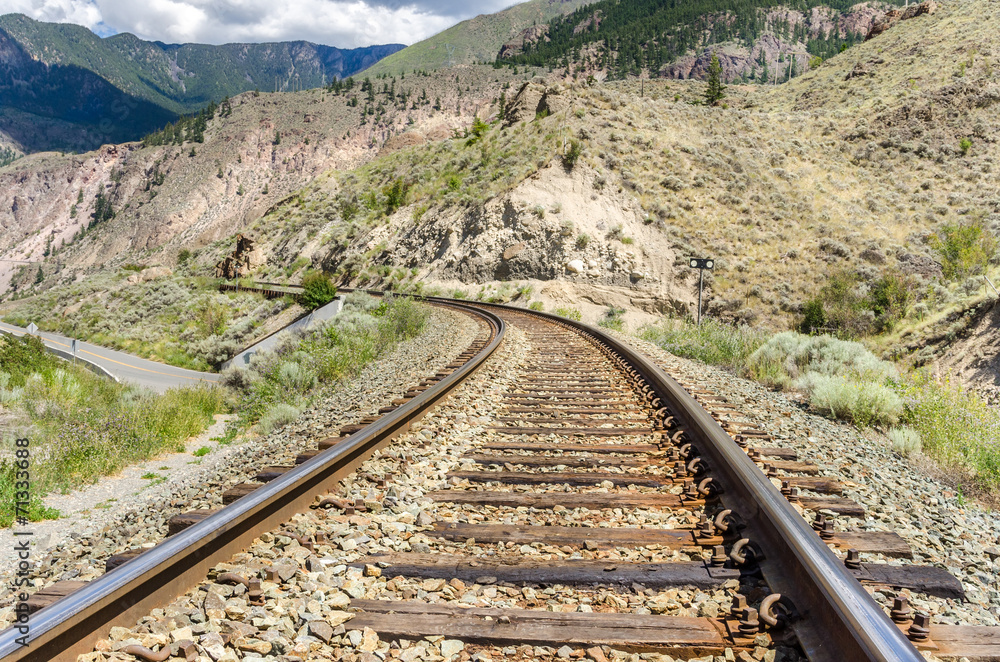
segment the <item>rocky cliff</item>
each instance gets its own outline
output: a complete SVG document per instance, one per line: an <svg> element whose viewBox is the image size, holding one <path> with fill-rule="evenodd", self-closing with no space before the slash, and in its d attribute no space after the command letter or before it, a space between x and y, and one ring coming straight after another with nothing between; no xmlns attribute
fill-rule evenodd
<svg viewBox="0 0 1000 662"><path fill-rule="evenodd" d="M410 94L408 103L380 92L369 116L365 104L357 101L358 89L339 95L317 90L294 93L246 93L233 99L231 116L212 119L203 142L143 148L139 143L112 144L81 155L42 153L25 157L0 170L0 259L46 261L45 271L58 271L64 277L103 265L152 259L172 264L181 248L195 249L245 229L278 202L330 169L350 169L378 155L393 137L418 128L432 139L440 139L469 124L474 114L488 114L503 84L500 77L460 70L477 89L470 93L455 83L456 70L392 83ZM101 221L91 228L99 194L109 201L115 217ZM6 289L18 266L0 260L0 291Z"/></svg>

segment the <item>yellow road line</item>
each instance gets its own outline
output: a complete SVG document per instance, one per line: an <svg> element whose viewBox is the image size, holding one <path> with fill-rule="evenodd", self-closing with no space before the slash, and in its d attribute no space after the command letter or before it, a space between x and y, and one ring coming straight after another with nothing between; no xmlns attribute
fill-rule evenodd
<svg viewBox="0 0 1000 662"><path fill-rule="evenodd" d="M82 349L79 352L89 354L97 358L117 364L132 369L150 373L162 375L170 377L186 379L194 381L203 381L212 384L211 380L195 377L190 377L185 375L162 372L129 364ZM54 345L59 345L68 349L71 346L56 340L42 337L43 342L48 342ZM0 327L5 327L9 330L19 332L23 332L21 329L0 323Z"/></svg>

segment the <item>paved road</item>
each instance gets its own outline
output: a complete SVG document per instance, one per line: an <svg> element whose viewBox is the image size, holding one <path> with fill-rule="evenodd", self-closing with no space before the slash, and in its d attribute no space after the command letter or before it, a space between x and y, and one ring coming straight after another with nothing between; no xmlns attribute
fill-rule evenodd
<svg viewBox="0 0 1000 662"><path fill-rule="evenodd" d="M218 382L219 374L199 372L180 368L136 357L125 353L78 341L77 357L102 367L119 380L141 385L161 393L172 387L196 384L200 382ZM71 352L71 340L63 336L40 331L35 334L41 337L47 346L67 352ZM17 336L27 333L26 329L0 322L0 331Z"/></svg>

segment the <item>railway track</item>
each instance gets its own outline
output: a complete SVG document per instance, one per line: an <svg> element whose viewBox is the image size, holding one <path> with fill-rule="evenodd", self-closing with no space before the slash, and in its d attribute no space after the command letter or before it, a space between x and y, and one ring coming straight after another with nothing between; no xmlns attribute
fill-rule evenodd
<svg viewBox="0 0 1000 662"><path fill-rule="evenodd" d="M571 321L497 306L428 299L475 316L480 335L449 368L425 379L377 416L318 441L316 451L298 456L297 466L271 467L224 495L225 509L186 513L171 521L171 536L154 548L109 559L107 575L86 585L55 585L35 598L29 647L17 645L17 629L0 633L1 659L74 659L118 626L146 619L147 648L134 643L116 649L141 659L199 659L209 645L204 626L177 630L193 638L155 637L147 615L179 597L206 613L213 586L236 584L237 612L224 600L216 617L230 623L248 616L227 635L245 653L280 652L250 624L286 611L284 595L310 588L324 599L298 603L294 654L337 650L335 658L468 659L604 658L608 651L655 651L683 659L709 655L724 659L895 660L922 660L919 648L947 658L1000 659L1000 632L995 628L935 625L906 606L905 593L891 606L875 604L864 586L887 586L951 598L961 597L962 584L938 568L863 563L861 553L907 558L907 543L892 533L836 531L821 513L858 515L864 507L840 496L838 481L817 475L816 466L770 443L767 434L740 422L733 406L690 382L686 390L654 364L615 339ZM528 345L516 379L492 393L490 420L478 419L477 432L458 445L409 431L495 353L510 328ZM412 489L407 477L427 473L442 478L435 490ZM708 608L692 608L700 595L712 595ZM248 548L270 560L246 560ZM407 501L422 505L415 520ZM310 526L290 527L305 516ZM416 648L426 640L436 648Z"/></svg>

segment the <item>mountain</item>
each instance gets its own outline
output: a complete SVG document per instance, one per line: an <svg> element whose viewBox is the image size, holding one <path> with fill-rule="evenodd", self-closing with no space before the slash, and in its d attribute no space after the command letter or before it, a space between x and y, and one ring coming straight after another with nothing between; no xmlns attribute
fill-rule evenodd
<svg viewBox="0 0 1000 662"><path fill-rule="evenodd" d="M302 41L277 43L209 45L192 44L176 45L144 41L128 33L101 38L81 26L38 22L19 14L0 15L0 133L25 152L53 149L81 152L105 144L137 139L183 114L193 113L213 101L254 89L269 91L320 87L336 79L348 77L404 47L397 44L345 50Z"/></svg>
<svg viewBox="0 0 1000 662"><path fill-rule="evenodd" d="M180 274L209 276L238 231L253 236L266 262L253 276L268 281L296 280L310 266L335 272L342 283L499 299L530 296L547 308L572 306L593 323L612 307L628 309L630 325L668 313L688 314L698 293L698 275L687 266L689 256L715 257L715 271L705 274L707 315L776 329L789 328L817 296L853 294L855 322L870 329L898 324L892 347L920 353L931 338L955 338L968 324L967 310L982 298L983 278L950 268L941 241L963 242L955 227L1000 236L1000 192L994 176L999 157L1000 11L987 0L953 0L936 7L931 2L877 20L892 27L775 86L729 84L722 105L704 105L705 84L696 80L591 80L565 72L471 64L325 90L240 95L206 124L203 143L114 146L79 156L32 155L0 169L0 258L43 262L17 271L0 261L4 307L32 310L31 318L100 331L99 316L79 312L80 299L99 301L108 283L129 277L122 264L178 268L182 252L191 251ZM890 320L864 302L893 282L909 297L901 317Z"/></svg>
<svg viewBox="0 0 1000 662"><path fill-rule="evenodd" d="M430 38L412 45L383 59L371 69L370 75L399 75L421 70L432 70L459 65L492 62L501 46L523 30L533 25L540 24L589 4L592 0L530 0L493 14L483 15L464 21Z"/></svg>
<svg viewBox="0 0 1000 662"><path fill-rule="evenodd" d="M94 269L123 260L144 261L151 255L174 255L182 248L194 250L248 228L277 203L329 172L353 169L375 157L404 134L418 130L438 141L469 125L475 115L487 115L506 86L522 84L509 73L482 67L460 69L461 85L453 70L345 86L338 92L325 88L283 93L248 92L233 97L205 119L200 142L192 139L195 121L189 124L186 141L160 131L147 141L110 145L82 154L35 153L0 168L0 296L6 291L16 260L48 261L52 270Z"/></svg>
<svg viewBox="0 0 1000 662"><path fill-rule="evenodd" d="M703 0L687 1L637 0L622 3L617 0L601 0L525 30L497 52L497 61L507 64L570 68L585 73L601 70L616 78L645 74L674 78L704 77L712 53L718 51L725 80L767 82L785 80L806 70L809 66L863 40L876 20L900 1L856 3L852 0L807 0L791 3L780 0Z"/></svg>

